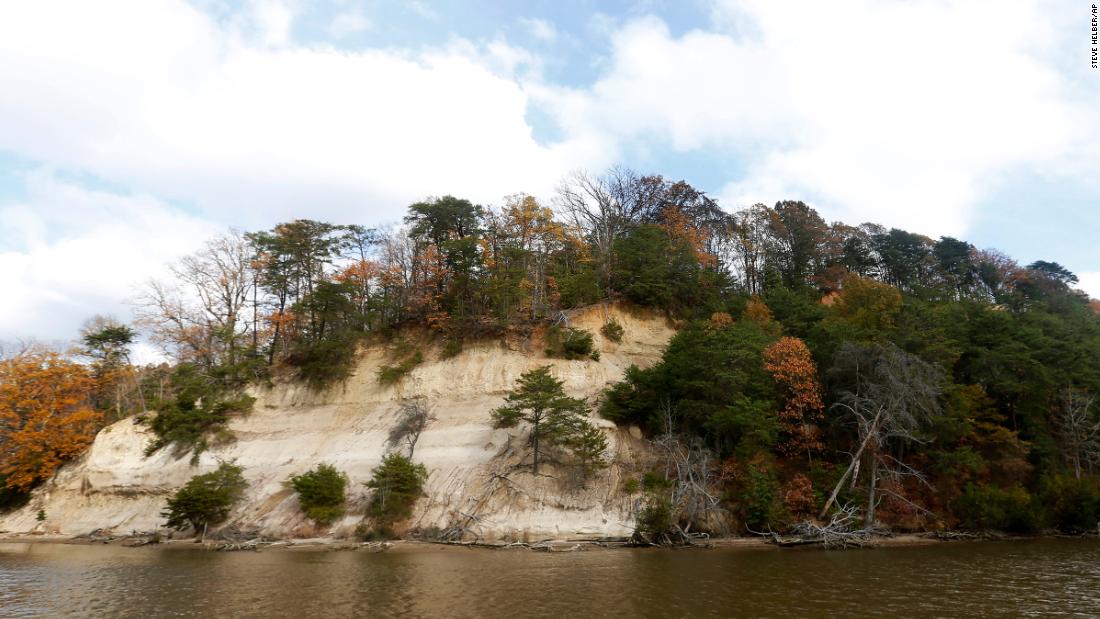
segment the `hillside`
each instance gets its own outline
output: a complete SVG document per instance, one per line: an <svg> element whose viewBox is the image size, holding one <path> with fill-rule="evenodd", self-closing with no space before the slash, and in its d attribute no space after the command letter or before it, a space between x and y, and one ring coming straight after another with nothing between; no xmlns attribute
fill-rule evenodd
<svg viewBox="0 0 1100 619"><path fill-rule="evenodd" d="M438 360L438 349L425 347L425 361L395 386L379 385L376 369L388 360L384 345L364 349L348 382L317 394L302 384L286 382L253 392L257 398L252 412L230 423L235 442L203 452L197 467L165 448L146 458L142 453L152 438L146 426L128 417L102 429L85 455L61 469L53 479L36 489L28 506L0 517L0 532L48 531L75 536L103 528L119 533L150 531L164 523L160 513L167 497L194 475L215 469L219 459L238 461L249 483L246 497L225 524L273 537L313 536L321 533L303 516L293 492L282 485L285 480L322 462L332 463L351 477L352 510L330 530L333 535L350 535L364 514L366 489L362 485L382 458L400 400L421 395L436 417L420 437L413 456L430 470L425 496L417 504L409 526L445 528L477 516L468 526L485 538L534 539L628 535L633 529L633 501L620 490L621 473L645 457L646 445L628 430L599 419L610 440L613 463L581 489L553 472L535 478L528 468L515 468L520 456L514 448L521 430L493 430L488 415L523 371L550 363L571 396L593 399L633 364L646 367L656 362L673 331L664 319L650 313L627 312L618 307L594 306L571 313L571 324L594 332L601 360L568 361L546 359L536 339L508 347L497 341L470 345L453 359ZM626 328L621 343L612 343L599 335L599 327L610 314ZM48 515L44 524L35 519L40 508Z"/></svg>

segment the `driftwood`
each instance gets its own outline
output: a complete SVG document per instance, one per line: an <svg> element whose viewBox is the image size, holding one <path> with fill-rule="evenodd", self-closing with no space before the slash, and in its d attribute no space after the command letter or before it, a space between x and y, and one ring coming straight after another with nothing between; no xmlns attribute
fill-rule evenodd
<svg viewBox="0 0 1100 619"><path fill-rule="evenodd" d="M837 509L829 522L821 524L813 521L807 521L794 525L791 529L791 535L783 536L771 531L763 532L749 531L755 534L768 538L775 545L785 547L812 545L820 545L828 549L835 549L873 546L873 537L877 532L871 528L852 529L852 525L858 518L857 509L853 506L844 506Z"/></svg>

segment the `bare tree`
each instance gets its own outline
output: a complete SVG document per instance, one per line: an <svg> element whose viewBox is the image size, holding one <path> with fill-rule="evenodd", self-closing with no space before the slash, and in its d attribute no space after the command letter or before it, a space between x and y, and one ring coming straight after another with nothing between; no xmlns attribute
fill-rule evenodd
<svg viewBox="0 0 1100 619"><path fill-rule="evenodd" d="M140 324L150 332L153 340L178 359L198 361L208 366L236 362L241 348L239 342L251 332L252 322L248 317L246 306L252 301L253 276L252 271L252 250L246 238L240 232L232 231L207 242L201 250L182 259L179 264L171 266L172 281L149 281L135 304Z"/></svg>
<svg viewBox="0 0 1100 619"><path fill-rule="evenodd" d="M615 167L598 176L592 176L583 171L577 171L565 178L558 188L556 202L576 227L587 234L595 250L598 273L604 286L609 286L612 269L614 243L646 212L653 209L659 198L656 184L626 168Z"/></svg>
<svg viewBox="0 0 1100 619"><path fill-rule="evenodd" d="M420 436L430 423L437 419L421 397L417 397L401 402L397 414L398 422L391 428L387 442L391 449L402 443L408 448L408 457L412 458L415 448Z"/></svg>
<svg viewBox="0 0 1100 619"><path fill-rule="evenodd" d="M821 518L826 515L850 475L853 488L856 483L862 460L868 469L865 527L873 526L875 510L880 500L880 482L887 479L897 481L911 477L927 484L921 473L890 453L890 449L899 445L924 442L919 431L938 410L943 376L939 368L901 350L891 343L862 346L846 342L838 351L832 372L848 383L849 389L843 390L835 406L847 412L857 428L859 447L851 457L850 464L834 488L821 513ZM881 491L920 510L926 511L891 489Z"/></svg>
<svg viewBox="0 0 1100 619"><path fill-rule="evenodd" d="M674 406L667 398L660 403L665 431L652 442L664 454L665 468L665 477L672 482L669 492L669 500L677 532L685 541L693 528L708 528L714 524L714 518L725 511L720 507L719 468L713 456L700 439L687 439L674 432Z"/></svg>
<svg viewBox="0 0 1100 619"><path fill-rule="evenodd" d="M1080 479L1085 469L1091 474L1100 460L1100 419L1093 419L1091 409L1096 397L1085 391L1067 388L1062 393L1061 407L1055 420L1059 440L1064 457L1073 468L1076 478Z"/></svg>

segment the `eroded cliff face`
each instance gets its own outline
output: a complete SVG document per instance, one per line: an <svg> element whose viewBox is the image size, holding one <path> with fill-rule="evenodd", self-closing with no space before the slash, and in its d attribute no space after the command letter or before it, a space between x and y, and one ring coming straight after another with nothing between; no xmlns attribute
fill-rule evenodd
<svg viewBox="0 0 1100 619"><path fill-rule="evenodd" d="M499 405L522 372L549 363L571 396L594 399L606 386L620 379L631 363L645 367L656 362L674 330L662 317L596 306L571 315L571 325L593 332L600 361L547 360L537 339L515 343L487 342L468 346L456 357L440 361L437 349L424 346L425 360L397 385L381 386L375 377L378 366L391 362L384 346L364 350L349 381L319 394L293 382L258 391L254 411L231 422L234 441L203 453L197 466L165 449L148 458L142 454L151 437L145 426L127 418L102 430L85 456L61 469L54 479L37 490L27 507L0 517L0 530L14 533L40 530L77 535L104 528L120 534L152 530L165 522L160 513L168 496L193 476L215 469L219 459L236 459L250 485L244 498L226 524L273 537L348 535L363 518L368 490L363 485L389 448L387 441L402 399L421 397L435 417L416 443L413 459L429 468L426 491L407 526L448 528L459 524L485 539L540 539L628 535L633 529L633 500L620 490L622 475L635 473L650 456L639 435L594 418L608 435L613 464L582 486L570 481L567 470L550 467L537 477L520 463L525 429L494 430L488 412ZM347 517L326 530L314 530L283 481L322 462L331 463L348 474L350 502ZM615 318L626 328L621 343L608 342L598 331L608 315ZM39 509L46 511L46 523L35 520Z"/></svg>

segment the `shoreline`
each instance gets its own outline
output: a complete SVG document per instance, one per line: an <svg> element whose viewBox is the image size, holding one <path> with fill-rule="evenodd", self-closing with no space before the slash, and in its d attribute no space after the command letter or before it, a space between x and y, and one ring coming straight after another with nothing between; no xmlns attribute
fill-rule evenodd
<svg viewBox="0 0 1100 619"><path fill-rule="evenodd" d="M521 550L552 553L621 550L675 551L726 550L824 551L831 550L818 543L784 547L764 537L722 537L687 546L636 546L623 541L589 540L548 540L532 543L506 543L442 542L419 540L396 540L364 542L329 537L285 540L232 542L223 540L170 539L151 543L146 536L127 536L99 539L82 536L36 534L0 534L0 544L41 544L87 546L109 546L140 549L220 551L226 552L307 551L423 552L428 551L500 551ZM933 532L926 532L872 537L862 547L850 547L845 550L872 550L876 548L914 547L947 543L1003 541L1007 542L1049 539L1095 539L1099 536L1090 533L1078 535L1055 534L1035 535L1010 535L997 533L961 534L945 537Z"/></svg>

